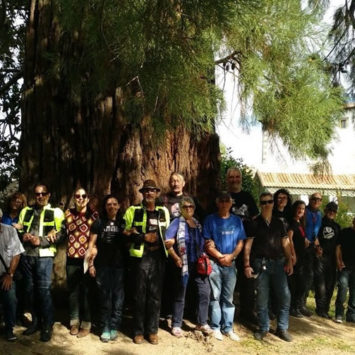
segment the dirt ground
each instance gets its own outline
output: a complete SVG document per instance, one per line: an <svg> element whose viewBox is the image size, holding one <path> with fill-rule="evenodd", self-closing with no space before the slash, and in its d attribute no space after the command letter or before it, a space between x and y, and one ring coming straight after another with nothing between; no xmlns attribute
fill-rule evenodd
<svg viewBox="0 0 355 355"><path fill-rule="evenodd" d="M102 343L97 335L91 334L84 338L79 339L70 335L68 329L59 322L55 323L52 340L46 344L39 341L39 332L27 338L20 333L26 328L16 327L15 332L18 336L18 340L14 343L7 342L1 338L0 343L0 355L25 354L39 354L64 355L71 354L90 355L113 354L175 354L228 354L232 353L253 354L303 354L307 353L320 354L355 354L355 323L337 324L331 320L325 320L316 316L309 318L297 319L290 316L290 333L293 337L293 342L286 343L270 333L262 342L254 340L252 331L242 325L235 323L234 328L241 338L240 342L234 342L225 337L222 342L212 338L205 338L201 333L192 331L193 324L186 320L184 329L185 333L184 337L178 339L174 337L166 330L160 328L159 333L160 340L158 345L152 345L147 342L137 345L133 343L130 335L120 333L118 340L107 343ZM276 328L274 323L271 328Z"/></svg>

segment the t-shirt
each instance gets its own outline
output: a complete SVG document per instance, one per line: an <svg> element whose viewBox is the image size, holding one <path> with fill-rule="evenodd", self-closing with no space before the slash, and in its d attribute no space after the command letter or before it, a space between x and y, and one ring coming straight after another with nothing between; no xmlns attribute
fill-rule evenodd
<svg viewBox="0 0 355 355"><path fill-rule="evenodd" d="M355 270L355 231L353 228L349 227L341 230L340 235L337 241L337 244L341 246L342 258L345 265L347 269Z"/></svg>
<svg viewBox="0 0 355 355"><path fill-rule="evenodd" d="M289 212L288 214L286 209L282 210L284 211L277 210L279 209L274 209L272 215L275 217L279 218L283 223L286 230L288 230L289 224L289 220L290 220L289 216Z"/></svg>
<svg viewBox="0 0 355 355"><path fill-rule="evenodd" d="M252 246L251 253L252 258L260 258L264 257L270 259L276 259L281 257L285 254L282 246L282 239L287 236L287 234L283 224L278 218L272 217L269 225L260 214L253 222L253 232L254 238Z"/></svg>
<svg viewBox="0 0 355 355"><path fill-rule="evenodd" d="M242 221L238 216L232 214L227 218L221 218L216 212L206 217L203 228L203 236L206 240L211 239L213 240L216 246L217 250L223 254L231 254L235 249L239 241L246 239L246 237Z"/></svg>
<svg viewBox="0 0 355 355"><path fill-rule="evenodd" d="M314 242L316 237L317 237L322 221L321 212L319 211L311 211L307 206L305 210L306 224L306 236L308 240L312 243Z"/></svg>
<svg viewBox="0 0 355 355"><path fill-rule="evenodd" d="M237 193L232 192L230 193L233 200L233 203L230 212L242 218L243 219L247 218L251 218L257 215L258 215L259 212L254 199L250 193L242 190L243 191L241 191Z"/></svg>
<svg viewBox="0 0 355 355"><path fill-rule="evenodd" d="M196 262L199 256L203 249L204 241L202 234L198 228L192 228L185 222L185 244L187 255L188 262ZM176 218L169 226L166 232L165 236L167 240L176 238L178 231L180 219ZM175 252L177 252L178 245L177 240L174 245Z"/></svg>
<svg viewBox="0 0 355 355"><path fill-rule="evenodd" d="M1 223L7 225L11 225L11 227L13 223L18 223L19 217L20 216L17 216L13 218L11 218L11 216L5 213L1 219Z"/></svg>
<svg viewBox="0 0 355 355"><path fill-rule="evenodd" d="M324 256L326 255L331 257L335 259L335 252L337 240L339 237L340 231L340 227L335 221L325 217L322 220L322 224L320 229L318 233L318 239L321 247L322 247Z"/></svg>
<svg viewBox="0 0 355 355"><path fill-rule="evenodd" d="M16 230L11 226L0 223L0 253L3 258L7 268L8 268L13 257L20 254L24 252L24 249L18 237ZM0 260L0 275L6 272L6 270L2 262Z"/></svg>
<svg viewBox="0 0 355 355"><path fill-rule="evenodd" d="M97 245L98 253L95 259L95 266L104 266L123 267L124 262L125 242L125 238L122 234L122 230L124 229L124 223L122 219L118 218L117 220L97 219L93 224L91 228L91 233L97 234Z"/></svg>
<svg viewBox="0 0 355 355"><path fill-rule="evenodd" d="M180 216L181 214L179 205L184 195L176 196L172 194L168 194L164 196L163 197L163 202L165 206L169 211L171 221L176 218Z"/></svg>
<svg viewBox="0 0 355 355"><path fill-rule="evenodd" d="M297 258L301 258L304 254L305 250L305 232L303 227L300 223L295 220L291 220L290 224L288 229L293 231L293 236L292 238Z"/></svg>

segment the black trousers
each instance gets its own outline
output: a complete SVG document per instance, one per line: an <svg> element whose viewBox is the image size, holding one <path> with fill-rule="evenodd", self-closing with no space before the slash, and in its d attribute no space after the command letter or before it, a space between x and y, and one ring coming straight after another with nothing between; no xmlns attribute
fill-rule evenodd
<svg viewBox="0 0 355 355"><path fill-rule="evenodd" d="M166 260L160 249L156 251L148 252L142 258L136 259L134 263L135 277L135 298L134 321L135 325L134 330L134 335L155 334L158 332L161 301L162 284L164 276Z"/></svg>
<svg viewBox="0 0 355 355"><path fill-rule="evenodd" d="M315 264L314 283L315 289L316 311L318 313L328 313L329 311L331 299L333 294L336 280L336 267L335 252L330 255L325 255L318 257Z"/></svg>
<svg viewBox="0 0 355 355"><path fill-rule="evenodd" d="M312 287L314 278L314 271L316 259L315 250L312 243L308 248L307 247L297 261L295 268L296 288L294 296L294 302L291 304L295 304L296 308L301 308L306 306L306 302L308 294Z"/></svg>

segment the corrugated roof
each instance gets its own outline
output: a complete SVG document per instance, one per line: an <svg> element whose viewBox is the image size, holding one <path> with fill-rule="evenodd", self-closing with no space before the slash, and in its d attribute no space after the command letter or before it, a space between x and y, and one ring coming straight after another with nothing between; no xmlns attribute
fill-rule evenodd
<svg viewBox="0 0 355 355"><path fill-rule="evenodd" d="M257 171L257 175L263 187L270 190L270 192L279 188L286 188L290 190L290 193L296 194L305 193L310 193L316 190L326 190L331 194L336 194L337 191L341 191L343 195L355 196L355 175L319 175L307 174L285 173L274 173Z"/></svg>

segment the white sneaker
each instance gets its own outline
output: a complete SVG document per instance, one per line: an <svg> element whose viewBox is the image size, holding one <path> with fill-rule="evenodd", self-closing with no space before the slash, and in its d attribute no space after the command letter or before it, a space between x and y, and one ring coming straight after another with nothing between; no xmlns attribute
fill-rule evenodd
<svg viewBox="0 0 355 355"><path fill-rule="evenodd" d="M214 330L214 337L218 340L222 341L223 340L223 336L220 330L219 329L215 329L217 330Z"/></svg>
<svg viewBox="0 0 355 355"><path fill-rule="evenodd" d="M227 333L224 334L232 340L235 341L240 341L240 337L235 333L234 332L232 329L231 331L230 331Z"/></svg>

